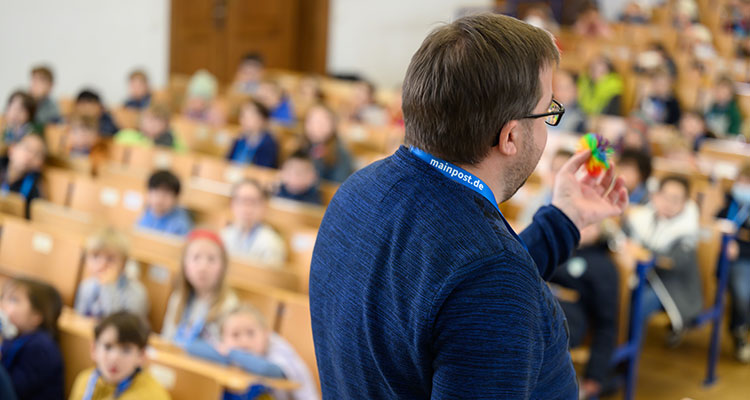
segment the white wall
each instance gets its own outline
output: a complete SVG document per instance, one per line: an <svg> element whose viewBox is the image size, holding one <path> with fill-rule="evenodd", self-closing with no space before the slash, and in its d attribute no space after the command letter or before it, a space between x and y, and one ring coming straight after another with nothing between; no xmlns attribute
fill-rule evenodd
<svg viewBox="0 0 750 400"><path fill-rule="evenodd" d="M452 21L461 7L490 7L494 2L490 0L429 0L425 1L401 0L330 0L329 32L327 65L329 72L340 73L359 73L379 85L394 87L400 84L413 54L430 31L442 23Z"/></svg>
<svg viewBox="0 0 750 400"><path fill-rule="evenodd" d="M11 91L28 85L30 68L39 62L52 65L56 78L53 96L74 96L84 86L98 89L108 104L119 103L126 97L127 74L136 67L145 68L155 86L160 87L166 83L168 71L169 21L169 0L0 0L0 94L2 108Z"/></svg>
<svg viewBox="0 0 750 400"><path fill-rule="evenodd" d="M56 77L54 96L74 96L82 87L92 87L99 90L107 104L120 104L126 95L126 76L133 68L140 67L147 71L155 87L165 86L168 75L169 51L169 0L0 0L0 99L1 109L11 91L28 85L29 69L37 63L47 63L53 67ZM394 87L401 82L411 57L429 31L443 22L450 22L461 7L491 6L492 0L330 0L328 68L331 72L357 72L383 86Z"/></svg>

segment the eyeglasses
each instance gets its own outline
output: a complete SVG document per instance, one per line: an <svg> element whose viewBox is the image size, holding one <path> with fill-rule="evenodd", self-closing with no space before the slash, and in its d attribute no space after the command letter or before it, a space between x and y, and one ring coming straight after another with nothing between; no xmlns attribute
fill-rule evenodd
<svg viewBox="0 0 750 400"><path fill-rule="evenodd" d="M533 119L545 117L545 123L550 126L557 126L565 112L564 106L556 100L553 99L549 107L548 112L539 114L534 114L523 117L523 119Z"/></svg>
<svg viewBox="0 0 750 400"><path fill-rule="evenodd" d="M544 117L546 125L554 126L558 125L562 117L565 112L564 106L556 100L553 99L548 109L548 112L539 114L533 114L520 118L523 119L533 119L540 118ZM499 133L492 145L492 147L497 146L499 143L500 134Z"/></svg>

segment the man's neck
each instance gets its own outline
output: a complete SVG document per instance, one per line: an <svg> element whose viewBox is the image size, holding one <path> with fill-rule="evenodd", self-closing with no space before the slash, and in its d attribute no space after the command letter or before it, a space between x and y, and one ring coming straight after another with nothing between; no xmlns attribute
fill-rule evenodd
<svg viewBox="0 0 750 400"><path fill-rule="evenodd" d="M489 165L492 164L487 158L478 164L470 165L463 164L458 166L482 180L491 190L498 204L505 201L505 188L499 176L502 170L499 166Z"/></svg>

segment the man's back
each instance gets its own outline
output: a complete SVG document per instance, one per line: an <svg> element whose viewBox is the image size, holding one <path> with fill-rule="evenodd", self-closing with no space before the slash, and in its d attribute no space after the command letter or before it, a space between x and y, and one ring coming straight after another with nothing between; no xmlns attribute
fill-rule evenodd
<svg viewBox="0 0 750 400"><path fill-rule="evenodd" d="M391 398L522 397L569 398L575 395L575 378L569 359L562 313L544 284L531 257L505 227L500 215L484 197L446 178L402 147L395 155L357 173L339 189L324 218L313 257L310 286L311 310L317 357L324 398Z"/></svg>

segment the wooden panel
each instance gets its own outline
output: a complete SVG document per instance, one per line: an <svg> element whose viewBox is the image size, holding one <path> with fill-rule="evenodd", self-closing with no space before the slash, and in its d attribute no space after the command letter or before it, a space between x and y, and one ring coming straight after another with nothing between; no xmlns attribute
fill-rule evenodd
<svg viewBox="0 0 750 400"><path fill-rule="evenodd" d="M143 185L135 185L131 182L106 181L100 183L93 179L83 176L79 176L74 180L70 204L71 209L88 212L117 228L125 229L133 227L142 212L145 200Z"/></svg>
<svg viewBox="0 0 750 400"><path fill-rule="evenodd" d="M91 214L74 210L42 199L37 199L32 203L31 210L32 221L37 225L53 227L82 236L87 236L93 233L96 228L95 222Z"/></svg>
<svg viewBox="0 0 750 400"><path fill-rule="evenodd" d="M298 70L311 73L322 74L326 73L326 63L327 53L328 31L329 0L302 0L299 2L300 8L298 13L299 17L298 44L298 52L299 56L297 66Z"/></svg>
<svg viewBox="0 0 750 400"><path fill-rule="evenodd" d="M172 0L171 5L170 42L170 74L191 74L201 68L205 68L222 80L230 79L226 76L225 55L225 35L222 29L217 25L221 19L227 17L219 14L226 14L226 5L223 6L224 10L219 9L225 1L187 0Z"/></svg>
<svg viewBox="0 0 750 400"><path fill-rule="evenodd" d="M63 205L68 205L72 181L75 175L73 172L57 168L45 168L42 174L43 180L43 185L45 196L48 200L56 204Z"/></svg>
<svg viewBox="0 0 750 400"><path fill-rule="evenodd" d="M278 329L278 333L290 343L307 365L316 381L320 391L320 384L313 342L310 312L309 301L309 297L300 295L285 299L279 321Z"/></svg>
<svg viewBox="0 0 750 400"><path fill-rule="evenodd" d="M72 306L74 299L80 273L83 250L82 243L83 239L71 234L63 234L49 230L42 229L26 221L9 217L3 220L2 236L0 236L0 269L11 276L24 276L44 281L54 286L60 293L65 304Z"/></svg>
<svg viewBox="0 0 750 400"><path fill-rule="evenodd" d="M298 28L298 16L300 0L257 1L229 1L229 17L227 23L227 67L226 76L233 77L236 71L242 56L249 52L257 52L263 55L267 65L279 68L296 68L299 54L297 51L300 45L297 40Z"/></svg>
<svg viewBox="0 0 750 400"><path fill-rule="evenodd" d="M0 196L0 213L13 216L20 218L25 218L26 212L26 202L25 198L21 194L10 192L5 195ZM34 200L32 204L38 201L40 200Z"/></svg>

